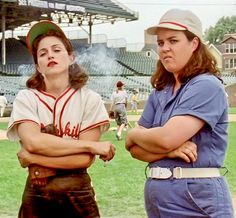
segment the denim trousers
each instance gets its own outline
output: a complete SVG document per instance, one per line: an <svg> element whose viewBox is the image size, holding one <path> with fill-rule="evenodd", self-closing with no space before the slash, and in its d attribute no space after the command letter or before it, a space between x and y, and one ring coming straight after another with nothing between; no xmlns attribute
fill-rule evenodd
<svg viewBox="0 0 236 218"><path fill-rule="evenodd" d="M100 217L98 208L95 199L95 195L93 187L91 185L91 180L86 170L83 171L64 173L54 176L48 179L48 184L42 187L32 185L29 178L27 180L18 217L21 218L88 218L96 218Z"/></svg>
<svg viewBox="0 0 236 218"><path fill-rule="evenodd" d="M200 178L178 179L165 179L161 180L148 178L146 182L145 187L145 205L148 218L233 218L234 214L232 204L232 202L229 190L226 180L223 176L218 177L210 178Z"/></svg>

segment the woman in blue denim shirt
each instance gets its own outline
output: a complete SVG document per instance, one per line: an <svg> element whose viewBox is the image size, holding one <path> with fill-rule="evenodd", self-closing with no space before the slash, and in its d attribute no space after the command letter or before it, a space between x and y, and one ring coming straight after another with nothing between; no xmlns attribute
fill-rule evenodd
<svg viewBox="0 0 236 218"><path fill-rule="evenodd" d="M139 127L135 128L128 133L126 140L126 147L134 158L144 161L149 163L149 173L145 188L145 204L148 217L153 218L190 218L197 217L226 218L233 218L233 211L231 199L227 183L224 177L220 175L219 170L223 165L227 147L227 129L228 125L227 110L228 106L224 87L220 79L215 60L209 52L202 39L202 27L199 18L190 11L175 9L171 9L164 14L157 25L148 29L148 33L157 36L158 51L159 57L156 72L152 75L151 82L154 89L150 95L142 115L139 121ZM180 156L170 156L169 154L179 148L188 141L197 144L197 161L186 161ZM187 145L186 150L191 149Z"/></svg>

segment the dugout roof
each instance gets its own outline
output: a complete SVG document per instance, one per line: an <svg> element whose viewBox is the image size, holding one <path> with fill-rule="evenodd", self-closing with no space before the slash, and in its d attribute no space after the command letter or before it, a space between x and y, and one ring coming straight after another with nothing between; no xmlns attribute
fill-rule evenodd
<svg viewBox="0 0 236 218"><path fill-rule="evenodd" d="M115 0L0 0L0 20L1 24L0 28L0 32L5 29L6 30L14 30L14 28L24 25L36 20L46 19L50 19L57 22L77 23L79 25L86 25L90 26L95 24L109 22L113 23L121 20L130 21L138 19L138 13L131 10L125 6Z"/></svg>

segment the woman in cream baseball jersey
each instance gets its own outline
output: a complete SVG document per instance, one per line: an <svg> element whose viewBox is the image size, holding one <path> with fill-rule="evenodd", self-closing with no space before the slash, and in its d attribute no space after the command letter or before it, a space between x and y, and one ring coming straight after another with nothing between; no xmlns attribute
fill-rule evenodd
<svg viewBox="0 0 236 218"><path fill-rule="evenodd" d="M19 159L23 167L35 165L36 169L33 173L38 182L33 184L29 176L27 180L22 200L19 217L24 218L53 218L51 217L64 218L85 217L90 218L99 217L99 213L95 198L94 190L91 185L90 178L87 172L87 168L93 163L96 155L99 155L102 160L107 161L111 160L115 154L115 148L110 141L99 142L101 134L109 128L109 120L108 115L101 98L98 94L88 89L84 86L88 78L87 74L76 64L71 44L61 29L55 24L49 21L41 21L36 24L30 29L26 40L28 47L32 54L35 62L36 71L27 82L27 89L19 92L15 100L7 134L10 140L20 141L22 149L18 154ZM49 125L53 125L56 129L56 136L40 131Z"/></svg>

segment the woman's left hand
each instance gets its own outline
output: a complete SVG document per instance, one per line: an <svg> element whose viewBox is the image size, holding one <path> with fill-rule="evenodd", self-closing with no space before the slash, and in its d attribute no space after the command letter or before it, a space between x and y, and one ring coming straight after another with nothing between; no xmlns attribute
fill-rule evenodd
<svg viewBox="0 0 236 218"><path fill-rule="evenodd" d="M99 157L101 159L104 161L109 161L113 159L115 155L116 148L115 147L111 142L107 141L108 142L100 142L104 145L102 145L104 148L104 154L100 154Z"/></svg>
<svg viewBox="0 0 236 218"><path fill-rule="evenodd" d="M171 158L180 158L187 162L187 163L194 162L197 160L197 146L194 142L188 141L187 141L181 145L181 146L174 150L168 153L168 157Z"/></svg>

